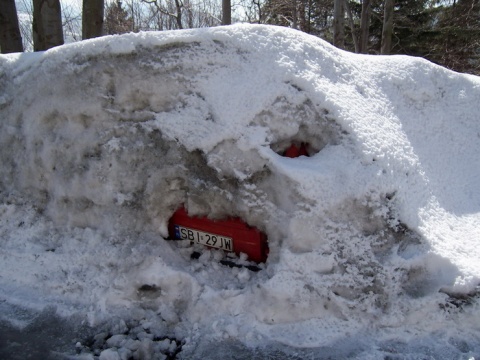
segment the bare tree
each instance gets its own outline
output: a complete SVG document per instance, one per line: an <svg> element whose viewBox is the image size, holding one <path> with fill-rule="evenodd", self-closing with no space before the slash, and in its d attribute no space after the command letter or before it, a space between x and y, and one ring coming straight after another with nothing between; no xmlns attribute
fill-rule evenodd
<svg viewBox="0 0 480 360"><path fill-rule="evenodd" d="M22 52L23 50L22 37L21 37L17 13L15 4L15 0L0 0L0 44L1 52L5 54L15 52Z"/></svg>
<svg viewBox="0 0 480 360"><path fill-rule="evenodd" d="M65 43L78 41L82 40L82 15L81 4L76 4L71 2L67 2L62 5L62 19Z"/></svg>
<svg viewBox="0 0 480 360"><path fill-rule="evenodd" d="M32 26L34 46L34 51L39 51L46 50L64 43L62 23L61 9L59 0L33 0L33 22Z"/></svg>
<svg viewBox="0 0 480 360"><path fill-rule="evenodd" d="M126 0L122 2L123 7L128 15L128 16L131 21L131 29L128 31L150 30L149 22L150 18L149 13L149 5L141 1L137 0Z"/></svg>
<svg viewBox="0 0 480 360"><path fill-rule="evenodd" d="M135 18L135 28L141 30L167 30L189 28L194 28L216 26L221 24L222 11L219 2L212 0L141 0L140 4L145 7L139 11L139 16ZM131 8L129 5L129 13Z"/></svg>
<svg viewBox="0 0 480 360"><path fill-rule="evenodd" d="M367 53L368 51L369 28L370 24L370 11L371 9L370 0L363 0L362 2L361 19L360 32L359 53Z"/></svg>
<svg viewBox="0 0 480 360"><path fill-rule="evenodd" d="M17 13L24 51L32 51L33 49L32 24L33 18L33 5L31 0L16 0Z"/></svg>
<svg viewBox="0 0 480 360"><path fill-rule="evenodd" d="M168 16L171 20L175 21L177 29L183 29L182 18L182 10L184 9L184 5L181 0L177 0L169 1L164 5L161 0L141 0L144 2L150 4L154 6L158 14L162 14ZM170 26L172 25L168 25L168 29L172 29L175 28Z"/></svg>
<svg viewBox="0 0 480 360"><path fill-rule="evenodd" d="M104 0L83 0L83 7L82 14L83 12L82 23L82 39L86 39L98 37L103 35L104 8Z"/></svg>
<svg viewBox="0 0 480 360"><path fill-rule="evenodd" d="M261 0L254 0L248 1L242 0L240 4L243 10L244 14L244 19L249 23L256 23L260 24L264 22L264 13L263 15L264 2Z"/></svg>
<svg viewBox="0 0 480 360"><path fill-rule="evenodd" d="M393 29L393 20L394 4L394 0L385 0L384 7L384 14L382 34L381 47L381 54L387 55L390 54L392 41Z"/></svg>
<svg viewBox="0 0 480 360"><path fill-rule="evenodd" d="M265 17L265 23L289 27L296 28L298 27L297 12L296 8L297 4L297 0L293 1L289 0L267 0L265 4L261 7L266 16Z"/></svg>
<svg viewBox="0 0 480 360"><path fill-rule="evenodd" d="M220 4L214 0L201 0L196 3L196 5L192 4L192 8L194 12L194 27L209 27L216 26L221 24L221 14L222 12Z"/></svg>
<svg viewBox="0 0 480 360"><path fill-rule="evenodd" d="M345 30L344 32L345 24L345 9L344 0L334 0L334 8L333 31L333 44L339 48L344 49L345 45Z"/></svg>

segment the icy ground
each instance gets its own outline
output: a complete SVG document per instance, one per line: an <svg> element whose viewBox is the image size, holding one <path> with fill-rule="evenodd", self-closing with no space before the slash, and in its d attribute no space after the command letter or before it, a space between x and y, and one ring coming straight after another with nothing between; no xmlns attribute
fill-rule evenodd
<svg viewBox="0 0 480 360"><path fill-rule="evenodd" d="M345 53L314 37L283 28L241 25L199 30L133 34L103 38L59 47L43 53L0 55L0 358L119 359L341 359L480 359L480 120L480 78L447 71L424 60L400 56L382 57ZM221 265L223 252L192 248L188 242L166 241L168 220L183 203L191 214L219 219L235 215L268 234L270 255L259 271ZM286 158L278 154L292 143L308 142L310 157ZM194 249L201 252L199 259L190 259Z"/></svg>

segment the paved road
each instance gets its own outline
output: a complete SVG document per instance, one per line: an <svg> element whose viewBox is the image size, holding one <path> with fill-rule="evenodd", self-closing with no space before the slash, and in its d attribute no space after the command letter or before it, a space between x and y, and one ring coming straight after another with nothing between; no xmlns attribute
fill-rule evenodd
<svg viewBox="0 0 480 360"><path fill-rule="evenodd" d="M21 323L23 318L27 326L13 326L8 320L0 320L0 359L7 360L55 360L69 358L63 354L75 354L75 346L76 342L91 335L93 330L83 326L78 326L75 322L63 320L56 315L54 308L48 308L38 314L36 314L16 308L14 313L15 321Z"/></svg>

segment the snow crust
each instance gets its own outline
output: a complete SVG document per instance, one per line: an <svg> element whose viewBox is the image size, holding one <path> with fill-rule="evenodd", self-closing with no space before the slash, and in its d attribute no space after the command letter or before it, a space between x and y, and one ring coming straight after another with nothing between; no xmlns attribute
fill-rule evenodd
<svg viewBox="0 0 480 360"><path fill-rule="evenodd" d="M455 73L420 59L402 56L367 56L343 52L314 37L279 27L237 25L208 29L111 36L58 47L43 53L0 55L0 298L4 303L40 311L53 303L59 317L79 316L91 327L107 326L111 336L96 353L84 348L77 358L121 359L148 353L166 354L175 350L174 338L182 342L179 358L197 358L211 343L252 348L300 349L357 358L382 358L396 352L421 357L427 350L461 358L480 357L478 286L480 282L480 123L478 119L480 78ZM187 243L166 241L168 219L184 203L190 214L219 218L238 216L269 235L270 256L257 274L245 268L229 268L219 263L224 253L202 249L199 260L189 259L194 249ZM310 143L311 157L283 158L278 153L294 141ZM134 323L146 332L133 339L123 333ZM6 309L0 316L23 327L22 320Z"/></svg>

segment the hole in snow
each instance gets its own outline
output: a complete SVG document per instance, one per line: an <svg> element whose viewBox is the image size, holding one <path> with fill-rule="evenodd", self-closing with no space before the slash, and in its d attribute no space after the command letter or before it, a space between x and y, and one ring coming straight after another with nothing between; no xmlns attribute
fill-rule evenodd
<svg viewBox="0 0 480 360"><path fill-rule="evenodd" d="M308 143L303 142L299 143L294 142L288 147L284 150L279 153L282 156L290 158L296 158L302 156L310 156L309 147L310 147Z"/></svg>
<svg viewBox="0 0 480 360"><path fill-rule="evenodd" d="M153 285L145 284L138 288L139 291L150 292L155 292L161 290L159 289L158 289L156 285Z"/></svg>
<svg viewBox="0 0 480 360"><path fill-rule="evenodd" d="M314 125L301 125L295 135L291 137L287 137L271 144L271 149L282 157L295 158L303 156L309 157L318 153L326 147L330 145L334 145L339 143L340 134L338 135L339 129L333 129L336 125L328 123L324 120Z"/></svg>

